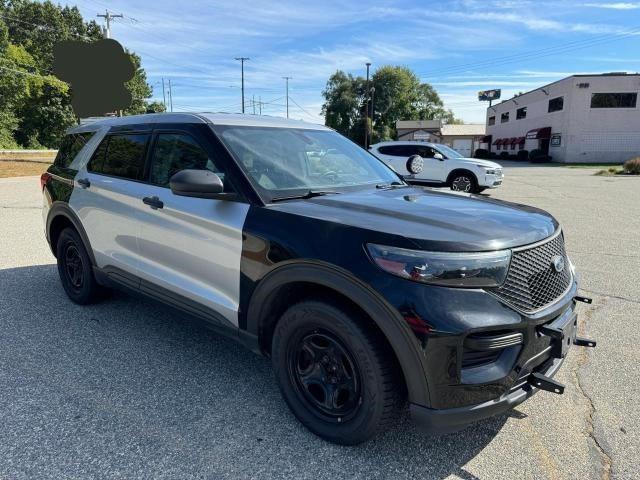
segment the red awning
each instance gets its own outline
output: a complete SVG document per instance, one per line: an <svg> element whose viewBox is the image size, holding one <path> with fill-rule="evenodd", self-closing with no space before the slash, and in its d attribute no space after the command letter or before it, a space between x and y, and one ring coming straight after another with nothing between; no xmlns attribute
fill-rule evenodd
<svg viewBox="0 0 640 480"><path fill-rule="evenodd" d="M485 135L480 139L480 143L486 143L490 144L492 139L492 135Z"/></svg>
<svg viewBox="0 0 640 480"><path fill-rule="evenodd" d="M531 130L527 132L526 137L528 139L550 139L551 133L551 127L543 127L545 128L540 128Z"/></svg>
<svg viewBox="0 0 640 480"><path fill-rule="evenodd" d="M517 144L518 137L513 137L511 138L510 138L508 143L509 145L513 145Z"/></svg>
<svg viewBox="0 0 640 480"><path fill-rule="evenodd" d="M519 145L524 145L526 137L522 136L524 137L518 137L516 141L516 144Z"/></svg>
<svg viewBox="0 0 640 480"><path fill-rule="evenodd" d="M505 139L496 139L493 143L493 145L502 145L502 144L504 140Z"/></svg>

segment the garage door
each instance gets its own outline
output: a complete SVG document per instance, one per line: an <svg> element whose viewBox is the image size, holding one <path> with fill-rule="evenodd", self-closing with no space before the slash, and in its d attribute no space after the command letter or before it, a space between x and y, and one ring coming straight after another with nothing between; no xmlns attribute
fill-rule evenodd
<svg viewBox="0 0 640 480"><path fill-rule="evenodd" d="M466 157L471 157L472 151L472 139L454 139L453 142L453 149L457 151Z"/></svg>

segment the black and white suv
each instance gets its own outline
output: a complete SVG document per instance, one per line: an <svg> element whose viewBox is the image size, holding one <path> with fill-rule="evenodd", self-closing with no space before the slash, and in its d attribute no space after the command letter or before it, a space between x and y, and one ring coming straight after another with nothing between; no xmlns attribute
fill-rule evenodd
<svg viewBox="0 0 640 480"><path fill-rule="evenodd" d="M281 393L297 418L313 432L333 442L355 445L389 425L407 400L416 422L430 432L452 431L515 406L540 389L561 392L562 386L551 379L573 343L589 343L575 337L576 276L565 252L563 234L554 218L540 210L468 195L456 195L412 187L379 160L327 127L274 118L220 114L155 114L111 119L73 128L66 136L53 166L41 177L47 238L57 259L61 283L72 301L83 305L99 299L105 287L116 287L150 296L227 333L255 351L271 356Z"/></svg>

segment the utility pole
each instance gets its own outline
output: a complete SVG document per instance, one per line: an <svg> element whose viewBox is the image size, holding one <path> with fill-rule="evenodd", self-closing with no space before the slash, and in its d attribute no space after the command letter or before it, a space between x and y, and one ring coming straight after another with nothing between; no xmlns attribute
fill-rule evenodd
<svg viewBox="0 0 640 480"><path fill-rule="evenodd" d="M255 94L253 94L252 99L253 115L257 114L256 113L256 107L255 98Z"/></svg>
<svg viewBox="0 0 640 480"><path fill-rule="evenodd" d="M162 81L163 99L163 104L165 108L165 113L166 111L166 93L165 86L164 77L162 77Z"/></svg>
<svg viewBox="0 0 640 480"><path fill-rule="evenodd" d="M114 15L112 14L107 10L105 10L105 14L98 14L97 17L100 17L105 18L106 22L106 29L102 30L106 33L106 38L109 39L111 38L111 28L110 30L111 21L115 18L121 18L125 17L121 14Z"/></svg>
<svg viewBox="0 0 640 480"><path fill-rule="evenodd" d="M288 87L289 79L292 79L292 77L286 76L285 77L281 77L286 80L286 114L287 120L289 117L289 102Z"/></svg>
<svg viewBox="0 0 640 480"><path fill-rule="evenodd" d="M364 144L364 148L368 150L368 136L369 124L368 120L369 114L369 94L370 96L369 87L369 70L372 63L368 62L366 64L366 79L365 102L365 127Z"/></svg>
<svg viewBox="0 0 640 480"><path fill-rule="evenodd" d="M262 115L262 104L261 97L260 95L258 100L259 104L259 114Z"/></svg>
<svg viewBox="0 0 640 480"><path fill-rule="evenodd" d="M370 89L371 95L371 121L373 127L374 115L374 104L375 88L373 85Z"/></svg>
<svg viewBox="0 0 640 480"><path fill-rule="evenodd" d="M239 60L241 63L241 80L242 102L242 113L245 113L245 109L244 90L244 62L251 59L248 57L236 57L235 60Z"/></svg>
<svg viewBox="0 0 640 480"><path fill-rule="evenodd" d="M169 79L168 79L168 91L169 95L170 111L173 112L172 92L171 80Z"/></svg>

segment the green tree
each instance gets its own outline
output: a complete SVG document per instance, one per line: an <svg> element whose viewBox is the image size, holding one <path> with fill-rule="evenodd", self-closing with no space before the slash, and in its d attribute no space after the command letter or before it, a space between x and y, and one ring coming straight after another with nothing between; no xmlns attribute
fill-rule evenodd
<svg viewBox="0 0 640 480"><path fill-rule="evenodd" d="M161 102L155 101L148 104L146 111L146 113L159 113L167 111L165 105Z"/></svg>
<svg viewBox="0 0 640 480"><path fill-rule="evenodd" d="M0 13L4 14L0 22L5 28L0 27L0 68L0 90L0 146L7 144L18 144L25 147L56 147L65 130L77 121L71 106L71 92L68 85L50 75L53 64L53 46L61 40L77 40L94 41L104 38L101 29L94 20L85 23L77 7L58 6L48 0L41 2L30 0L0 0ZM146 113L148 100L152 93L139 57L134 52L128 52L135 67L135 75L126 85L134 99L124 114ZM15 86L16 78L21 78Z"/></svg>
<svg viewBox="0 0 640 480"><path fill-rule="evenodd" d="M459 123L451 110L445 109L442 101L431 85L422 83L415 73L406 67L396 66L383 66L374 73L371 80L374 102L374 112L368 126L373 142L396 138L396 120L414 120L439 119L446 123ZM323 94L325 101L323 108L326 124L359 143L363 143L365 125L364 121L366 96L366 79L338 71L330 77Z"/></svg>

